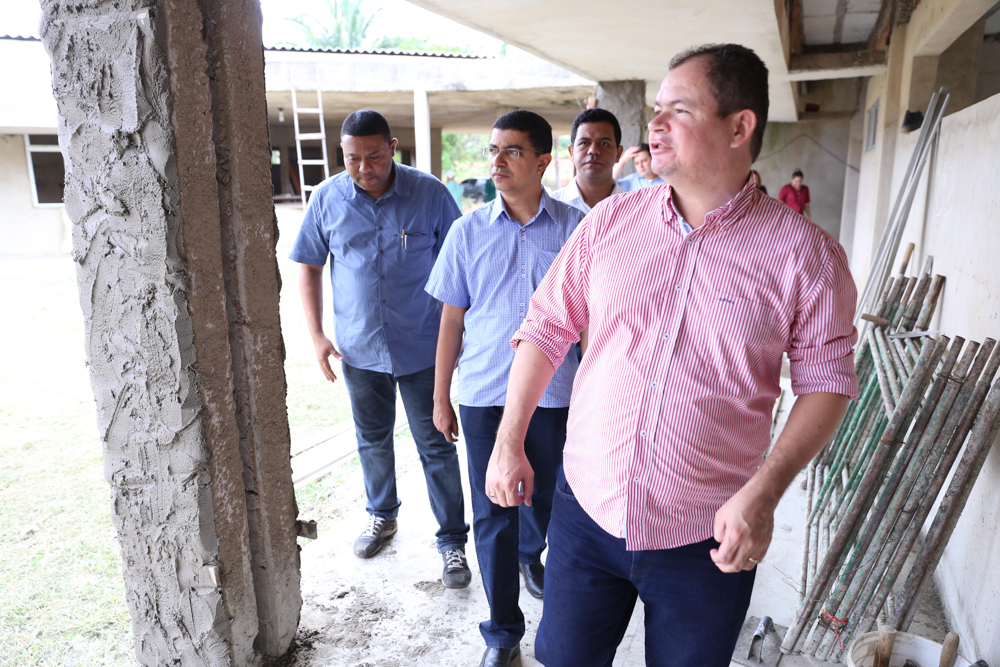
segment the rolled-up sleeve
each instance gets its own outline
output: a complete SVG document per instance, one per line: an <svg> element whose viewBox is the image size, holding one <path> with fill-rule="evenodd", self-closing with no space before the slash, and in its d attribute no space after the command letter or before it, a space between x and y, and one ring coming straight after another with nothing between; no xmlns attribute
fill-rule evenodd
<svg viewBox="0 0 1000 667"><path fill-rule="evenodd" d="M531 298L529 311L520 328L511 340L512 347L516 348L520 341L527 341L537 346L549 359L556 371L561 366L570 347L580 340L580 332L588 326L589 320L588 296L589 292L589 272L592 212L579 224L556 258Z"/></svg>
<svg viewBox="0 0 1000 667"><path fill-rule="evenodd" d="M830 238L825 244L825 252L818 278L802 300L797 310L793 326L790 346L788 351L792 389L796 395L818 392L827 392L845 395L853 399L858 399L858 382L854 365L854 347L858 334L853 324L857 295L856 288L842 247Z"/></svg>

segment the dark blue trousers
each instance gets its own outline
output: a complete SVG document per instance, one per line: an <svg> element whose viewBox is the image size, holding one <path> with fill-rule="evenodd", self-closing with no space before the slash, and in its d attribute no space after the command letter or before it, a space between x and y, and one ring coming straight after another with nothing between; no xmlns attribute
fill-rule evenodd
<svg viewBox="0 0 1000 667"><path fill-rule="evenodd" d="M351 403L366 494L368 513L395 520L401 503L397 495L393 432L396 412L396 390L398 386L425 476L432 511L440 526L436 534L438 551L442 553L466 545L469 526L465 522L461 476L456 446L446 440L433 424L433 403L434 367L408 375L395 377L391 374L356 368L344 363L343 373Z"/></svg>
<svg viewBox="0 0 1000 667"><path fill-rule="evenodd" d="M561 465L565 437L568 408L537 408L529 425L525 440L525 452L534 472L534 490L530 506L505 508L491 502L485 492L485 476L495 442L495 437L503 412L503 407L469 407L460 405L460 413L467 450L472 504L474 516L473 531L480 570L492 617L480 624L480 631L488 647L512 648L518 644L525 631L524 617L518 605L520 586L518 564L539 564L541 554L546 546L546 536L551 512L556 472Z"/></svg>
<svg viewBox="0 0 1000 667"><path fill-rule="evenodd" d="M596 524L578 504L560 468L549 531L550 551L547 560L543 614L535 645L535 657L547 667L611 667L618 646L628 626L637 597L643 600L645 616L645 664L649 667L728 667L751 597L756 570L723 574L712 561L708 552L719 545L714 539L670 549L627 552L624 539L613 537Z"/></svg>

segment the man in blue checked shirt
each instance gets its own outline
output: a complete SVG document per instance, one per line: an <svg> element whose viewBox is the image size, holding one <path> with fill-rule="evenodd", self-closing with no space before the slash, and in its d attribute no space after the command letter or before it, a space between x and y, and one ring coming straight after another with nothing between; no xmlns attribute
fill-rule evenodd
<svg viewBox="0 0 1000 667"><path fill-rule="evenodd" d="M533 292L584 214L578 209L550 197L542 188L541 176L551 161L552 131L549 123L536 113L520 110L504 114L495 123L486 153L499 198L456 221L427 282L426 291L444 304L438 340L434 397L434 424L450 442L457 440L458 424L450 400L451 375L460 352L458 401L468 456L476 550L492 617L479 625L487 646L480 666L505 667L519 654L519 641L525 630L524 618L518 606L520 569L528 593L537 598L543 597L544 568L539 559L545 547L556 473L561 464L570 397L577 364L576 356L570 354L554 377L531 420L524 448L535 474L531 505L508 509L490 502L485 493L485 476L503 410L509 371L515 354L509 343L525 316Z"/></svg>
<svg viewBox="0 0 1000 667"><path fill-rule="evenodd" d="M397 514L401 503L397 496L393 437L397 384L423 467L433 512L438 522L437 546L444 559L443 583L450 588L463 588L472 580L464 552L468 534L456 447L436 430L433 421L434 363L441 304L422 289L451 225L461 214L448 189L433 176L393 162L396 145L384 116L374 111L363 110L352 113L344 122L340 137L347 170L325 181L314 191L290 258L300 263L300 289L308 326L322 372L330 382L337 380L328 357L341 361L351 403L367 497L368 526L354 544L354 553L363 559L373 556L397 530ZM322 270L330 258L337 349L324 333L322 321Z"/></svg>

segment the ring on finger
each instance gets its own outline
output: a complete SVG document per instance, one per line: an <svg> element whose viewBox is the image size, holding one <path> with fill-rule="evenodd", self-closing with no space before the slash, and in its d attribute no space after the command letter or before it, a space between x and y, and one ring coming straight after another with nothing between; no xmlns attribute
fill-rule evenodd
<svg viewBox="0 0 1000 667"><path fill-rule="evenodd" d="M755 564L759 564L760 561L752 557L748 557L748 560L753 563Z"/></svg>

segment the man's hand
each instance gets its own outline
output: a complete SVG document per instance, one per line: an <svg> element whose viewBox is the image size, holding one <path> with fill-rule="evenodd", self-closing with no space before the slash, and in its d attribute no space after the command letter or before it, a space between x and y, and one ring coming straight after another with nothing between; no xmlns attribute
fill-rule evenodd
<svg viewBox="0 0 1000 667"><path fill-rule="evenodd" d="M711 557L721 571L730 573L753 569L766 555L772 537L774 504L770 501L757 495L750 487L745 486L716 512L714 526L714 537L720 543L720 547L710 552Z"/></svg>
<svg viewBox="0 0 1000 667"><path fill-rule="evenodd" d="M450 400L446 401L435 401L433 411L433 422L436 429L443 434L447 441L452 443L457 442L459 431L458 423L455 412Z"/></svg>
<svg viewBox="0 0 1000 667"><path fill-rule="evenodd" d="M507 446L501 446L501 438L499 434L491 456L486 474L485 489L490 501L503 507L514 507L523 504L530 506L533 489L534 474L523 448L523 440L518 447L509 442Z"/></svg>
<svg viewBox="0 0 1000 667"><path fill-rule="evenodd" d="M328 337L324 336L317 336L313 341L317 358L322 371L327 380L331 382L336 382L337 378L330 364L329 357L332 356L338 361L342 361L343 357L337 350Z"/></svg>
<svg viewBox="0 0 1000 667"><path fill-rule="evenodd" d="M633 160L636 154L640 152L640 146L636 145L628 148L624 151L619 159L613 167L612 176L615 179L619 178L622 170L625 165Z"/></svg>

